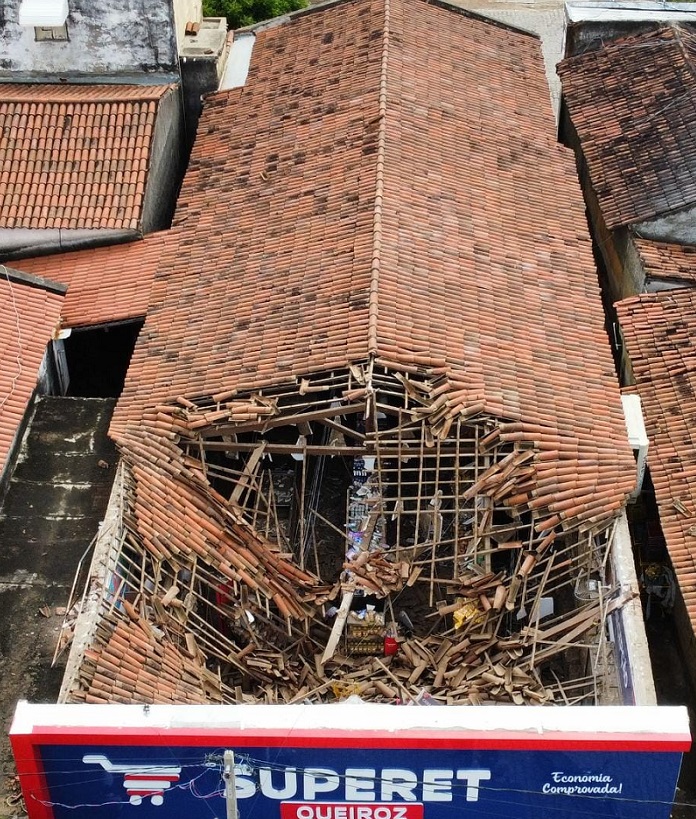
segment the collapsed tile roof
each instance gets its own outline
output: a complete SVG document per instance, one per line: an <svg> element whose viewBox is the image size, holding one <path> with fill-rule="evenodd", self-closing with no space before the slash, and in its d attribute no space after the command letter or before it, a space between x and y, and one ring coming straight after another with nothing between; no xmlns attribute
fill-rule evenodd
<svg viewBox="0 0 696 819"><path fill-rule="evenodd" d="M158 701L171 695L170 681L160 691L141 678L143 631L172 649L169 665L187 662L186 678L206 700L271 702L338 697L348 690L373 698L413 697L425 685L443 702L550 702L562 697L540 670L580 637L588 645L606 611L577 585L605 567L615 519L635 479L572 154L558 144L537 38L432 0L342 0L257 28L246 86L208 96L171 234L163 249L148 310L111 429L123 454L110 523L102 531L114 582L98 584L87 652L73 644L75 675L65 685L67 699ZM327 610L365 592L410 601L415 633L392 658L353 653L341 639L349 610L331 620ZM547 632L524 627L545 590L568 589ZM110 649L118 625L135 631L135 649ZM274 473L285 468L295 482L281 505ZM307 552L321 509L333 517ZM456 609L466 622L443 638ZM333 467L341 472L337 489L321 476ZM586 680L578 682L573 701L586 697ZM345 542L361 544L353 561Z"/></svg>
<svg viewBox="0 0 696 819"><path fill-rule="evenodd" d="M40 368L47 345L51 340L58 325L63 299L63 293L51 285L48 289L37 280L21 282L0 265L0 357L2 363L0 370L0 474L5 467L7 458L29 402L36 386Z"/></svg>
<svg viewBox="0 0 696 819"><path fill-rule="evenodd" d="M675 25L638 36L611 42L596 50L566 59L558 65L565 101L588 167L592 185L607 225L610 229L651 219L693 206L696 201L696 37L691 29Z"/></svg>
<svg viewBox="0 0 696 819"><path fill-rule="evenodd" d="M634 236L633 240L638 252L648 279L681 284L683 286L696 285L696 246L653 241Z"/></svg>
<svg viewBox="0 0 696 819"><path fill-rule="evenodd" d="M447 382L439 394L453 414L466 419L484 413L501 419L507 440L531 444L537 452L537 491L552 523L583 520L589 525L616 514L632 485L634 472L605 331L582 199L570 153L558 145L537 38L440 4L421 0L350 0L297 15L282 24L258 29L246 86L208 96L176 214L173 240L162 258L149 310L111 430L118 439L151 408L181 396L187 399L269 387L315 372L343 368L370 358L389 368L433 373Z"/></svg>
<svg viewBox="0 0 696 819"><path fill-rule="evenodd" d="M62 326L74 327L115 322L144 316L147 310L155 274L161 255L168 240L169 232L163 231L150 234L135 242L19 260L13 264L16 268L63 283L68 287L61 314Z"/></svg>
<svg viewBox="0 0 696 819"><path fill-rule="evenodd" d="M0 228L53 229L139 229L154 129L159 103L173 86L0 84Z"/></svg>
<svg viewBox="0 0 696 819"><path fill-rule="evenodd" d="M616 309L642 403L650 443L648 461L667 547L692 625L696 632L696 316L696 289L686 288L637 296L617 303Z"/></svg>

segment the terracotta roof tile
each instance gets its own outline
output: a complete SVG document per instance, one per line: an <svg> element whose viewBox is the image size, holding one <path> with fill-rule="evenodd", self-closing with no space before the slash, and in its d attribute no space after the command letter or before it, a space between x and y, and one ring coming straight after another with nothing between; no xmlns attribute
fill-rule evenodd
<svg viewBox="0 0 696 819"><path fill-rule="evenodd" d="M36 386L39 370L46 348L58 324L63 297L54 292L8 280L0 264L0 360L2 364L0 368L0 474L4 468L8 454L29 401Z"/></svg>
<svg viewBox="0 0 696 819"><path fill-rule="evenodd" d="M160 100L173 86L75 85L0 84L0 228L139 229L152 132Z"/></svg>
<svg viewBox="0 0 696 819"><path fill-rule="evenodd" d="M14 263L15 267L26 272L39 275L69 285L61 315L63 325L70 327L106 323L144 316L146 312L157 266L169 235L166 231L147 235L143 240L130 243L21 260Z"/></svg>
<svg viewBox="0 0 696 819"><path fill-rule="evenodd" d="M558 67L566 103L586 160L594 190L609 229L646 220L694 205L696 201L696 75L695 71L696 37L689 29L675 26L610 43L600 49L564 60Z"/></svg>
<svg viewBox="0 0 696 819"><path fill-rule="evenodd" d="M368 360L399 374L411 367L428 376L427 410L446 424L458 419L475 425L485 413L510 454L484 470L485 492L530 515L537 535L556 529L599 529L617 514L634 482L635 464L628 445L581 196L570 152L558 146L539 44L536 38L424 0L350 0L293 16L289 22L258 30L246 87L208 97L177 210L172 238L163 251L146 318L111 432L119 438L129 480L122 513L148 560L196 561L211 576L258 585L286 619L302 619L309 601L290 611L294 592L313 584L297 574L285 553L259 560L263 536L235 513L182 444L205 425L211 438L236 423L266 417L230 400L232 394L281 384ZM81 690L105 680L89 669L100 661L89 653ZM114 683L89 695L104 698L114 695Z"/></svg>
<svg viewBox="0 0 696 819"><path fill-rule="evenodd" d="M677 289L661 293L646 294L619 302L616 307L643 406L649 440L648 461L666 543L693 627L696 632L696 463L696 289Z"/></svg>
<svg viewBox="0 0 696 819"><path fill-rule="evenodd" d="M683 285L696 285L696 246L651 241L635 236L633 240L642 261L646 275L650 279L655 279L681 283Z"/></svg>
<svg viewBox="0 0 696 819"><path fill-rule="evenodd" d="M67 702L108 703L154 703L199 704L221 700L211 691L210 674L167 638L157 634L145 620L119 620L113 615L100 618L99 632L86 651L80 666L79 678L74 689L67 694Z"/></svg>
<svg viewBox="0 0 696 819"><path fill-rule="evenodd" d="M590 460L596 465L595 483L578 492L569 518L613 514L621 505L635 474L606 335L582 199L570 153L558 145L538 40L531 36L423 0L349 0L258 32L246 87L208 97L177 211L173 240L162 258L149 310L111 430L118 438L128 420L138 422L146 409L180 396L196 397L281 384L310 373L334 369L374 356L381 364L447 371L465 417L482 411L510 422L502 432L512 440L527 441L549 453L540 466L547 501L567 484L560 467Z"/></svg>

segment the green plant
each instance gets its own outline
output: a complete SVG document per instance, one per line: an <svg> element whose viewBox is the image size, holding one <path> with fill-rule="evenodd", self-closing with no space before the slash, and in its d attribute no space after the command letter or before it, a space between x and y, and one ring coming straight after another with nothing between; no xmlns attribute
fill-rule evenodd
<svg viewBox="0 0 696 819"><path fill-rule="evenodd" d="M307 0L203 0L203 12L206 17L226 17L230 28L234 29L250 25L254 23L282 15L288 12L304 8L307 4Z"/></svg>

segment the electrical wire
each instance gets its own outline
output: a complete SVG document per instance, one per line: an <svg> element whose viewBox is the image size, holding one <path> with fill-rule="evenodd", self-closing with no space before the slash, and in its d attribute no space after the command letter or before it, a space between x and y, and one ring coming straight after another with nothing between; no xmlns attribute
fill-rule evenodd
<svg viewBox="0 0 696 819"><path fill-rule="evenodd" d="M673 806L696 807L696 803L678 803L670 801L658 800L633 799L626 797L615 797L607 795L574 794L552 793L546 794L540 791L510 788L497 788L479 783L476 787L481 791L497 793L511 793L523 795L539 796L555 798L585 799L599 801L629 802L629 803ZM240 754L237 759L253 766L264 767L284 772L290 766L279 766L267 761L255 759L244 754ZM468 786L464 783L452 782L452 789L465 791ZM297 773L311 772L318 769L313 767L304 768L292 766ZM348 778L345 774L336 773L336 778L344 781ZM416 780L414 787L420 786L424 784L423 780ZM377 784L383 781L380 777L375 777L373 781ZM598 815L593 811L593 815Z"/></svg>
<svg viewBox="0 0 696 819"><path fill-rule="evenodd" d="M129 800L111 800L100 803L81 803L72 805L41 799L30 793L30 798L36 802L46 807L58 807L69 810L73 810L85 808L94 808L115 805L125 806L130 804ZM185 783L175 785L169 789L170 791L177 790L189 790L195 798L202 799L211 798L208 796L198 796L195 791L195 782L207 773L208 769L193 779ZM79 783L73 783L74 786Z"/></svg>

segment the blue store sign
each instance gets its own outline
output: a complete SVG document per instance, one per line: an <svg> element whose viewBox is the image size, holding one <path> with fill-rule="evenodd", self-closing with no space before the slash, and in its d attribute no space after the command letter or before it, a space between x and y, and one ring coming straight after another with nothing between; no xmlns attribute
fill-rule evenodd
<svg viewBox="0 0 696 819"><path fill-rule="evenodd" d="M70 725L66 716L45 725L47 712L28 718L29 711L46 707L20 704L11 735L31 819L132 817L136 819L225 819L224 751L234 752L234 786L240 819L433 819L514 817L518 819L585 819L589 816L664 819L669 816L683 751L689 746L688 723L684 708L456 708L424 709L384 706L301 706L229 706L205 707L154 707L145 714L138 706L114 706L114 723L131 714L131 723L97 725L109 706L53 706L68 717L70 709L94 709L95 726ZM194 715L177 728L177 708Z"/></svg>

